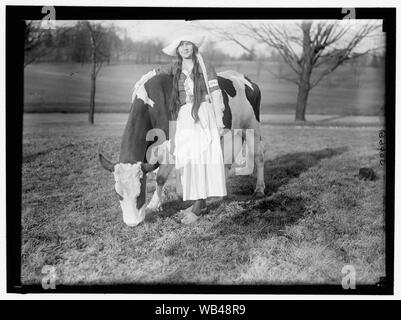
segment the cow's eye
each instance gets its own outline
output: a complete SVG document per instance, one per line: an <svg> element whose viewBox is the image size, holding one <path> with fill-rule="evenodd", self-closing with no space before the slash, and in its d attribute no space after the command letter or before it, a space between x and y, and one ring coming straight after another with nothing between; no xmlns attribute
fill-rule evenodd
<svg viewBox="0 0 401 320"><path fill-rule="evenodd" d="M120 201L123 201L123 197L115 190L115 192L117 195Z"/></svg>

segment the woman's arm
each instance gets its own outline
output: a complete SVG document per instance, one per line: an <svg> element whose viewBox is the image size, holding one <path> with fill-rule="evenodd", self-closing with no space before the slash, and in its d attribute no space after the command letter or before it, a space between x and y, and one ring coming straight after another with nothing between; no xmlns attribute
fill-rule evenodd
<svg viewBox="0 0 401 320"><path fill-rule="evenodd" d="M209 90L211 94L215 91L220 90L217 79L217 74L213 65L209 64L208 64L206 69L207 73L208 81Z"/></svg>
<svg viewBox="0 0 401 320"><path fill-rule="evenodd" d="M223 119L223 112L225 108L222 95L221 90L219 86L217 78L217 74L214 68L210 63L207 68L208 82L209 90L212 97L213 107L216 118L216 123L218 128L220 129L224 128Z"/></svg>

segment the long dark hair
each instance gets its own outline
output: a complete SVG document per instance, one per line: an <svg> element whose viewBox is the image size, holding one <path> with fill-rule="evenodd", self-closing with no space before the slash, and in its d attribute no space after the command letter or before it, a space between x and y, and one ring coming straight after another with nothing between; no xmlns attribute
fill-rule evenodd
<svg viewBox="0 0 401 320"><path fill-rule="evenodd" d="M193 43L193 52L192 59L194 64L193 65L192 73L194 84L194 99L191 114L195 121L195 122L199 121L198 113L200 106L202 98L201 93L201 82L204 81L202 76L199 70L200 68L196 55L198 51L198 47ZM179 109L180 105L179 94L179 80L182 69L182 60L183 60L178 51L178 47L183 43L181 42L179 46L177 47L176 52L178 59L176 63L176 68L174 68L173 86L172 91L170 102L170 109L173 120L177 119Z"/></svg>

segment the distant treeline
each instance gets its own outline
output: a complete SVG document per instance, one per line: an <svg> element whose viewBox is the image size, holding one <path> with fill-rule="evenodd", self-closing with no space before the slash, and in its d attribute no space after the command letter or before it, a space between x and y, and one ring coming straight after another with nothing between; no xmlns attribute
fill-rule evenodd
<svg viewBox="0 0 401 320"><path fill-rule="evenodd" d="M163 64L171 61L171 57L167 56L161 51L164 46L162 42L157 40L151 41L135 41L128 37L126 32L127 31L112 25L102 29L103 36L100 51L106 63L111 64L129 63L136 64ZM67 27L61 27L51 30L43 45L47 47L46 53L34 60L37 62L60 62L79 63L83 64L91 61L91 41L89 33L83 21L78 21L75 26ZM206 59L218 66L224 64L225 61L233 60L250 61L254 60L263 61L271 61L282 63L283 61L278 52L272 52L264 55L245 53L243 55L235 57L229 55L216 48L215 42L207 42L202 48L202 53ZM385 57L376 55L366 55L357 59L358 66L366 66L382 68L384 65Z"/></svg>
<svg viewBox="0 0 401 320"><path fill-rule="evenodd" d="M165 55L162 51L164 44L160 41L156 40L152 41L135 41L128 37L125 30L112 26L102 28L102 42L100 50L105 61L109 64L127 63L140 64L144 64L165 63L171 61L171 57ZM47 48L47 53L34 60L37 62L65 62L86 63L91 61L91 41L87 26L80 20L77 24L71 27L58 27L50 32L44 44ZM216 48L214 42L207 42L202 48L202 52L205 58L209 60L213 60L216 64L220 64L225 60L231 60L236 59Z"/></svg>

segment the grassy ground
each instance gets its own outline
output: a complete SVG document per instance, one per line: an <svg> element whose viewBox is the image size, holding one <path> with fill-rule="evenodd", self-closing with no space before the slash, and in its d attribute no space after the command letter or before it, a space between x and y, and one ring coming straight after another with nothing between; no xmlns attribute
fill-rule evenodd
<svg viewBox="0 0 401 320"><path fill-rule="evenodd" d="M124 124L104 117L91 127L86 124L86 115L79 121L66 115L41 116L27 114L24 119L22 202L22 283L40 283L43 265L53 265L57 267L58 283L69 284L134 283L179 283L188 282L221 284L272 283L328 283L341 285L342 267L349 263L356 267L357 284L374 282L384 275L384 170L379 166L378 141L379 127L352 128L263 126L265 149L265 178L267 197L258 201L248 201L255 181L250 176L234 176L228 182L231 193L225 200L213 199L209 201L209 212L194 225L186 226L179 223L177 211L191 204L178 202L174 189L174 176L169 180L165 195L167 201L161 213L149 216L144 224L131 229L123 223L117 197L113 191L113 176L100 167L97 157L98 144L102 143L111 157L117 160L120 138ZM361 181L354 175L364 166L373 167L379 178L375 181ZM148 182L148 201L155 186L154 177L150 176Z"/></svg>
<svg viewBox="0 0 401 320"><path fill-rule="evenodd" d="M26 66L24 76L24 106L26 112L86 112L89 104L90 78L90 65L70 64L34 64ZM384 79L382 70L373 68L363 68L356 84L352 69L348 66L341 66L310 92L307 114L368 115L382 115L384 103ZM154 65L105 65L98 75L96 99L98 112L129 112L130 102L133 87L136 81L144 74L155 67ZM277 71L278 63L266 63L260 67L261 71L257 73L258 66L254 63L248 63L232 64L216 67L217 71L233 69L248 75L260 86L262 95L261 113L276 114L294 114L297 92L296 86L289 82L275 78L270 74Z"/></svg>

